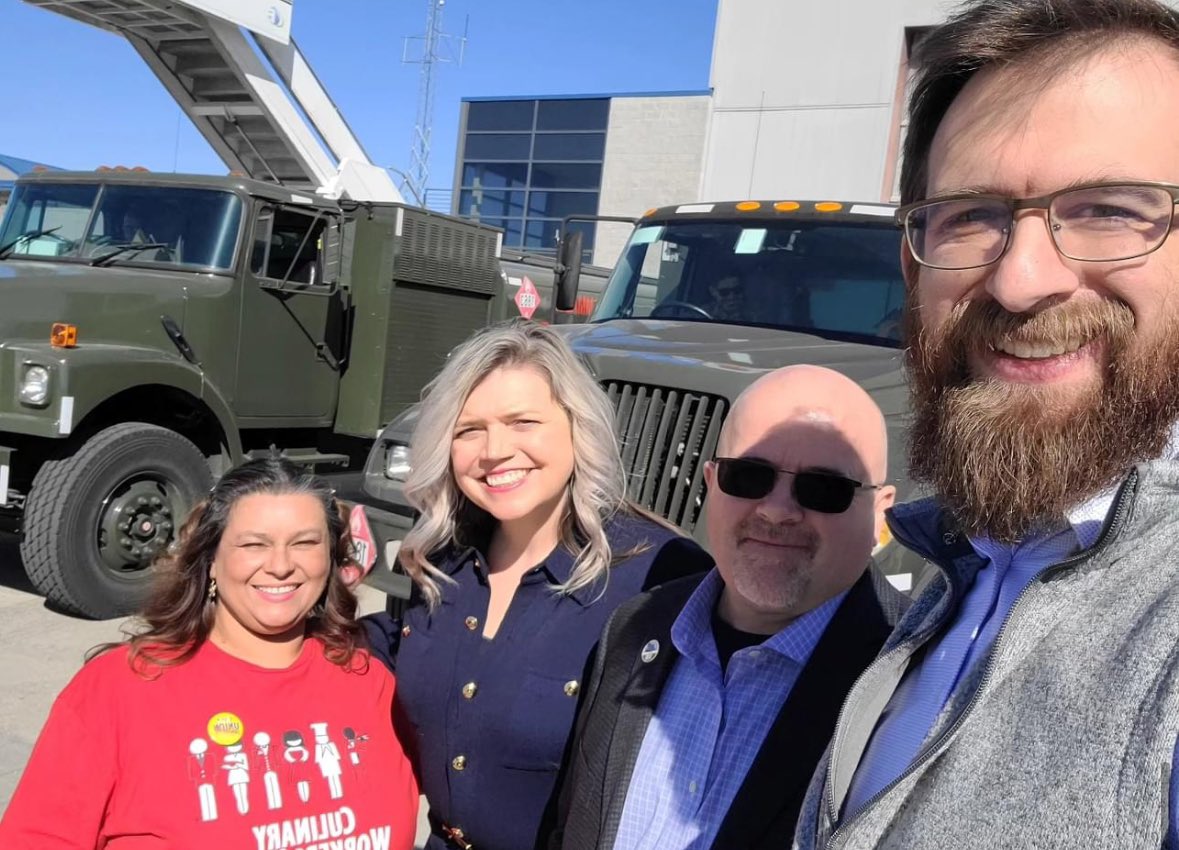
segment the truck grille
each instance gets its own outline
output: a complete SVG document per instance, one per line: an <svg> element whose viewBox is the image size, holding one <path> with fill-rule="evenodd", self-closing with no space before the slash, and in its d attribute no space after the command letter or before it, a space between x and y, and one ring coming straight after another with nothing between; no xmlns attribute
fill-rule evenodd
<svg viewBox="0 0 1179 850"><path fill-rule="evenodd" d="M698 521L705 495L703 463L713 456L728 402L722 397L676 389L617 381L608 381L602 384L615 408L615 427L620 440L624 467L628 476L628 495L633 501L666 518L690 533Z"/></svg>

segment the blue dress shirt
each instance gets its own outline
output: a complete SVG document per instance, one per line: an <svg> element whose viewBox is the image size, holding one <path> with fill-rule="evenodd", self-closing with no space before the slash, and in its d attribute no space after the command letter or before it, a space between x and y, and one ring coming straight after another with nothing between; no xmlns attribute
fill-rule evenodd
<svg viewBox="0 0 1179 850"><path fill-rule="evenodd" d="M684 850L710 847L763 741L830 620L846 594L841 594L803 615L761 644L736 651L722 672L710 622L724 583L714 569L693 593L673 625L670 637L680 656L668 678L642 742L627 793L614 850Z"/></svg>
<svg viewBox="0 0 1179 850"><path fill-rule="evenodd" d="M937 723L938 717L967 671L986 658L1009 612L1026 586L1045 570L1097 542L1116 492L1112 490L1099 494L1070 513L1067 525L1013 545L1003 545L983 537L969 540L978 555L987 562L979 572L948 629L908 671L883 712L849 788L842 818L853 816L907 769Z"/></svg>
<svg viewBox="0 0 1179 850"><path fill-rule="evenodd" d="M619 604L654 584L706 570L713 562L696 544L642 517L618 516L606 527L614 551L624 553L646 542L646 549L611 568L607 582L563 596L551 588L570 578L573 556L561 547L525 575L493 640L481 636L490 596L485 558L477 547L453 548L435 564L456 583L441 583L442 603L431 613L419 599L412 600L400 622L383 613L362 619L375 654L396 670L398 730L416 767L435 831L426 845L432 850L450 847L440 835L441 825L462 829L465 839L481 850L526 850L536 845L574 720L583 673L607 618Z"/></svg>

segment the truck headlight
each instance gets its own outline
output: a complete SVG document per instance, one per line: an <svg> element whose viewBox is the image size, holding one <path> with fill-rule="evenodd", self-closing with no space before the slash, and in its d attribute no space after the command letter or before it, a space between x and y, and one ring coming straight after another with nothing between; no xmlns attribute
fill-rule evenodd
<svg viewBox="0 0 1179 850"><path fill-rule="evenodd" d="M386 448L385 469L386 477L398 481L405 481L411 470L409 446L397 443L392 443Z"/></svg>
<svg viewBox="0 0 1179 850"><path fill-rule="evenodd" d="M19 398L22 403L32 406L43 406L47 403L49 396L50 372L46 367L37 365L26 365L19 389Z"/></svg>

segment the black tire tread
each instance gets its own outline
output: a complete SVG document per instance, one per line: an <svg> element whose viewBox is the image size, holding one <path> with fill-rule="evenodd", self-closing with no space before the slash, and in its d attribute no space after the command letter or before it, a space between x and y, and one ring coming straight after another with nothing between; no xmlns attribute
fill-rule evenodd
<svg viewBox="0 0 1179 850"><path fill-rule="evenodd" d="M201 454L199 448L181 434L162 427L140 422L128 422L114 425L98 432L71 456L43 463L35 476L24 509L24 520L20 551L25 570L34 587L52 604L66 611L97 619L108 615L69 587L54 556L55 542L63 535L62 525L66 518L66 500L60 496L76 487L89 457L103 454L132 435L149 434L161 439L173 441L177 449Z"/></svg>

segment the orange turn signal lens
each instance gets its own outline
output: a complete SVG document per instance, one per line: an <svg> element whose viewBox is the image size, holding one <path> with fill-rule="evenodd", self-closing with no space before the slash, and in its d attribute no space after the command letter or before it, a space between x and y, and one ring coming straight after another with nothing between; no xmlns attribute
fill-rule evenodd
<svg viewBox="0 0 1179 850"><path fill-rule="evenodd" d="M779 212L790 212L800 210L800 204L795 201L781 201L774 204L774 209Z"/></svg>
<svg viewBox="0 0 1179 850"><path fill-rule="evenodd" d="M835 212L839 211L843 208L843 204L836 202L832 202L820 202L815 204L815 209L820 212Z"/></svg>
<svg viewBox="0 0 1179 850"><path fill-rule="evenodd" d="M78 330L75 325L66 323L55 323L51 326L50 343L52 347L61 348L74 348L77 344Z"/></svg>
<svg viewBox="0 0 1179 850"><path fill-rule="evenodd" d="M760 209L762 203L755 201L743 201L736 204L735 206L738 211L754 211Z"/></svg>

